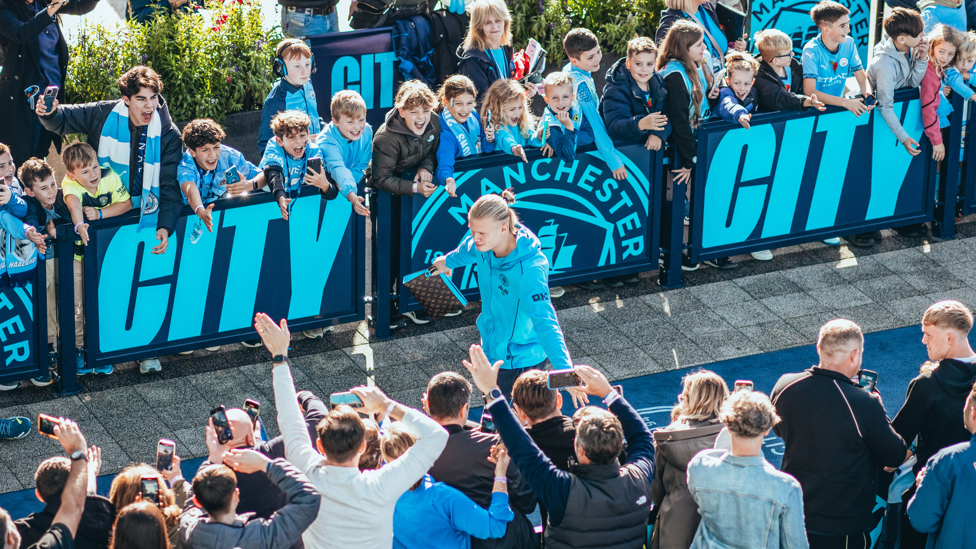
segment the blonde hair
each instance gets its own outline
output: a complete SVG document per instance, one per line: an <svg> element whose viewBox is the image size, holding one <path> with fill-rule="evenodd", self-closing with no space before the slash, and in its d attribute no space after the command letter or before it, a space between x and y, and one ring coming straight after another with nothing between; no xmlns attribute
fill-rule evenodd
<svg viewBox="0 0 976 549"><path fill-rule="evenodd" d="M71 172L77 169L86 167L92 163L98 163L97 153L94 148L89 144L85 142L76 142L66 147L62 152L62 160L67 171Z"/></svg>
<svg viewBox="0 0 976 549"><path fill-rule="evenodd" d="M746 53L737 51L731 51L726 57L726 74L730 76L733 71L750 72L755 76L758 73L760 66L759 62L752 56Z"/></svg>
<svg viewBox="0 0 976 549"><path fill-rule="evenodd" d="M658 53L658 48L654 41L646 37L636 36L627 43L627 57L630 58L642 53L650 53L656 56Z"/></svg>
<svg viewBox="0 0 976 549"><path fill-rule="evenodd" d="M933 326L944 329L953 329L964 334L968 334L972 328L974 323L974 318L972 312L964 305L958 301L952 300L946 300L931 305L924 313L922 319L922 325Z"/></svg>
<svg viewBox="0 0 976 549"><path fill-rule="evenodd" d="M825 354L829 356L839 353L848 353L855 348L863 348L864 340L861 328L855 323L846 319L835 319L822 326L818 334L817 349L822 358Z"/></svg>
<svg viewBox="0 0 976 549"><path fill-rule="evenodd" d="M665 5L670 9L674 9L683 11L689 14L694 14L698 8L698 3L694 0L666 0Z"/></svg>
<svg viewBox="0 0 976 549"><path fill-rule="evenodd" d="M402 109L409 110L418 107L433 107L437 101L434 92L423 82L415 79L407 81L401 85L396 95L394 107L398 109Z"/></svg>
<svg viewBox="0 0 976 549"><path fill-rule="evenodd" d="M404 454L416 443L417 439L414 435L401 427L397 424L395 424L380 438L380 448L384 461L388 464ZM423 476L410 488L411 491L417 488L424 480Z"/></svg>
<svg viewBox="0 0 976 549"><path fill-rule="evenodd" d="M458 97L465 94L469 94L476 99L477 91L473 82L467 76L461 75L452 75L442 84L437 93L436 104L433 111L441 112L449 102Z"/></svg>
<svg viewBox="0 0 976 549"><path fill-rule="evenodd" d="M949 61L947 66L954 64L956 56L960 48L965 37L965 34L948 25L937 24L927 36L929 43L929 51L933 51L939 45L945 42L950 44L957 50ZM933 64L940 79L944 74L944 68Z"/></svg>
<svg viewBox="0 0 976 549"><path fill-rule="evenodd" d="M483 32L484 25L490 17L504 22L504 29L501 39L501 45L511 45L512 41L511 25L512 19L508 8L503 0L475 0L468 8L470 16L468 31L463 44L463 50L476 49L483 51L487 50L487 41ZM509 75L500 75L504 77Z"/></svg>
<svg viewBox="0 0 976 549"><path fill-rule="evenodd" d="M976 58L976 33L969 31L964 34L959 46L958 45L954 63L958 63L962 60L966 60Z"/></svg>
<svg viewBox="0 0 976 549"><path fill-rule="evenodd" d="M763 393L751 391L739 391L730 396L724 403L718 416L721 423L725 424L730 432L745 438L755 438L764 436L768 431L780 421L773 405L768 397Z"/></svg>
<svg viewBox="0 0 976 549"><path fill-rule="evenodd" d="M544 81L544 88L546 91L546 95L548 96L548 90L555 87L567 85L574 87L575 85L573 77L567 72L556 71L547 75Z"/></svg>
<svg viewBox="0 0 976 549"><path fill-rule="evenodd" d="M697 76L697 70L701 69L710 88L713 78L711 68L706 66L704 58L697 63L691 61L688 49L705 36L702 28L696 24L686 20L676 22L668 31L661 48L661 52L657 62L657 70L661 70L672 60L681 63L692 84L692 93L693 113L690 121L692 128L697 128L700 121L701 106L705 96L705 92L702 88L700 80Z"/></svg>
<svg viewBox="0 0 976 549"><path fill-rule="evenodd" d="M785 33L777 29L767 29L759 32L754 35L756 46L765 61L770 62L772 58L793 50L793 43L791 38Z"/></svg>
<svg viewBox="0 0 976 549"><path fill-rule="evenodd" d="M502 222L507 222L507 228L512 235L516 235L520 225L517 214L510 206L515 203L515 193L511 190L504 190L501 195L495 194L485 195L479 198L470 208L468 214L468 220L474 220L487 219Z"/></svg>
<svg viewBox="0 0 976 549"><path fill-rule="evenodd" d="M350 90L342 90L335 93L332 98L330 105L330 110L333 120L343 117L350 118L355 120L366 115L367 111L367 107L364 100L358 92Z"/></svg>
<svg viewBox="0 0 976 549"><path fill-rule="evenodd" d="M527 138L532 134L534 123L527 98L523 87L513 79L497 79L489 88L485 95L479 112L482 120L487 120L488 110L494 113L493 123L497 129L507 125L507 121L503 115L504 110L515 102L523 105L523 112L517 127L518 133Z"/></svg>
<svg viewBox="0 0 976 549"><path fill-rule="evenodd" d="M672 411L672 425L677 426L686 424L690 421L708 421L716 418L724 401L729 396L729 389L723 378L710 370L702 370L686 375L682 380L683 387L682 394L684 398Z"/></svg>
<svg viewBox="0 0 976 549"><path fill-rule="evenodd" d="M136 501L136 496L141 494L142 487L141 482L143 477L151 477L157 480L159 487L159 501L158 506L164 517L167 526L178 524L181 511L174 492L168 487L165 480L157 470L147 464L143 463L138 465L130 465L115 477L111 485L109 498L116 509L122 509Z"/></svg>

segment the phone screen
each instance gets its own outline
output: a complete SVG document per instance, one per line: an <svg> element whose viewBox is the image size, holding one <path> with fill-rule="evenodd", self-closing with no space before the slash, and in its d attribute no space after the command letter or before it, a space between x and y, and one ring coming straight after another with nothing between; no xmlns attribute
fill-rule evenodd
<svg viewBox="0 0 976 549"><path fill-rule="evenodd" d="M333 409L340 405L347 405L356 408L363 407L363 402L358 396L350 392L341 392L337 393L330 394L330 404Z"/></svg>
<svg viewBox="0 0 976 549"><path fill-rule="evenodd" d="M211 415L219 444L225 444L233 439L232 430L226 415L224 406L220 406L213 410Z"/></svg>
<svg viewBox="0 0 976 549"><path fill-rule="evenodd" d="M57 439L57 436L55 435L54 428L57 423L56 419L45 414L39 414L38 419L38 431L43 434L52 438Z"/></svg>
<svg viewBox="0 0 976 549"><path fill-rule="evenodd" d="M159 504L159 483L157 478L145 477L141 481L141 493L143 501L151 502L155 504Z"/></svg>
<svg viewBox="0 0 976 549"><path fill-rule="evenodd" d="M617 392L619 396L623 397L624 395L624 390L622 385L614 385L613 384L612 389Z"/></svg>
<svg viewBox="0 0 976 549"><path fill-rule="evenodd" d="M256 422L258 418L260 410L260 404L256 401L252 399L246 399L244 406L245 411L251 419L252 423Z"/></svg>
<svg viewBox="0 0 976 549"><path fill-rule="evenodd" d="M547 376L548 380L548 388L553 389L568 387L574 387L582 385L582 381L578 374L573 369L567 369L565 370L555 370L549 371Z"/></svg>
<svg viewBox="0 0 976 549"><path fill-rule="evenodd" d="M484 433L495 434L497 431L494 423L491 414L483 411L481 418L481 426L480 431Z"/></svg>
<svg viewBox="0 0 976 549"><path fill-rule="evenodd" d="M156 465L157 471L171 470L172 466L175 444L173 441L166 439L161 439L158 444L157 448Z"/></svg>
<svg viewBox="0 0 976 549"><path fill-rule="evenodd" d="M859 385L867 391L870 392L874 390L876 386L878 378L878 373L870 370L865 370L861 369L859 373Z"/></svg>
<svg viewBox="0 0 976 549"><path fill-rule="evenodd" d="M734 387L734 391L753 391L754 385L752 381L748 380L736 380Z"/></svg>

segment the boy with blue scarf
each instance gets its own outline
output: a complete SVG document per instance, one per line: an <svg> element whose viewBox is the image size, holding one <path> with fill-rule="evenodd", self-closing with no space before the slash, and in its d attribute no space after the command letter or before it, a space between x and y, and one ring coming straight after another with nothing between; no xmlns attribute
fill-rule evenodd
<svg viewBox="0 0 976 549"><path fill-rule="evenodd" d="M257 145L259 152L264 153L269 142L273 137L271 122L276 115L286 110L296 110L306 114L310 117L309 132L314 141L322 126L317 108L317 100L310 78L314 68L314 60L309 46L301 39L286 39L278 44L273 68L274 74L280 78L267 96L263 105L261 123Z"/></svg>
<svg viewBox="0 0 976 549"><path fill-rule="evenodd" d="M328 192L332 192L331 187L338 187L338 193L345 197L352 205L355 212L363 216L369 216L369 211L363 203L366 199L358 194L358 184L362 180L372 158L372 141L373 133L371 127L366 121L367 108L364 100L357 92L349 90L341 90L333 96L330 106L332 121L320 133L315 144L323 156L326 174L331 184L329 191L323 191L323 198L328 198Z"/></svg>
<svg viewBox="0 0 976 549"><path fill-rule="evenodd" d="M602 58L602 54L597 37L588 29L578 28L570 31L563 40L563 47L570 62L562 68L574 81L576 102L581 113L580 117L591 127L592 137L602 157L612 171L614 179L619 180L627 179L627 172L614 147L598 110L599 99L591 73L599 69Z"/></svg>
<svg viewBox="0 0 976 549"><path fill-rule="evenodd" d="M205 226L212 233L212 211L214 202L220 199L239 195L248 191L255 191L265 186L265 178L263 172L244 158L242 153L221 143L226 136L220 125L209 119L200 119L190 122L184 129L182 135L183 141L187 148L178 170L177 176L185 205L189 205ZM228 185L226 181L226 172L234 168L239 182Z"/></svg>
<svg viewBox="0 0 976 549"><path fill-rule="evenodd" d="M456 183L454 176L455 159L494 151L494 131L488 120L486 129L483 127L475 106L477 91L473 83L467 76L456 75L447 79L438 92L438 104L440 124L440 141L437 151L437 168L435 175L438 183L444 185L448 194L455 197Z"/></svg>
<svg viewBox="0 0 976 549"><path fill-rule="evenodd" d="M325 174L325 168L317 172L308 169L308 161L313 158L322 158L322 154L316 145L310 141L309 130L311 123L309 116L302 112L290 110L276 115L270 124L276 138L270 142L259 165L281 210L282 219L288 220L291 212L291 202L299 196L301 184L306 183L319 188L323 193L323 198L330 200L338 195L338 187L330 184Z"/></svg>

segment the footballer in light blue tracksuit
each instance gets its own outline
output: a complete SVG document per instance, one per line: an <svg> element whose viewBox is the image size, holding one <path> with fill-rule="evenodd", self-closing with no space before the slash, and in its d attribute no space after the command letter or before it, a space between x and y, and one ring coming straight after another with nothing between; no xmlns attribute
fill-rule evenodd
<svg viewBox="0 0 976 549"><path fill-rule="evenodd" d="M555 369L568 369L574 367L549 296L549 264L536 235L523 225L519 225L515 239L515 248L506 256L497 258L493 250L479 251L472 236L467 236L456 249L446 254L444 264L449 270L476 263L482 307L477 323L482 340L482 346L490 361L503 361L499 375L499 388L510 398L512 384L523 369L542 367L547 357Z"/></svg>

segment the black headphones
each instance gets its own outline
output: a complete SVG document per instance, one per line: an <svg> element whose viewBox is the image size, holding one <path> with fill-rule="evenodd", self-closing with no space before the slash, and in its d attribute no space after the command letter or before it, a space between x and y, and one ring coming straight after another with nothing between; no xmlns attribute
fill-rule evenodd
<svg viewBox="0 0 976 549"><path fill-rule="evenodd" d="M284 78L287 74L287 69L282 54L284 50L293 45L306 42L299 39L290 39L281 42L277 47L276 54L272 67L273 75L278 78ZM311 74L316 73L316 66L314 56L312 53L311 58Z"/></svg>

